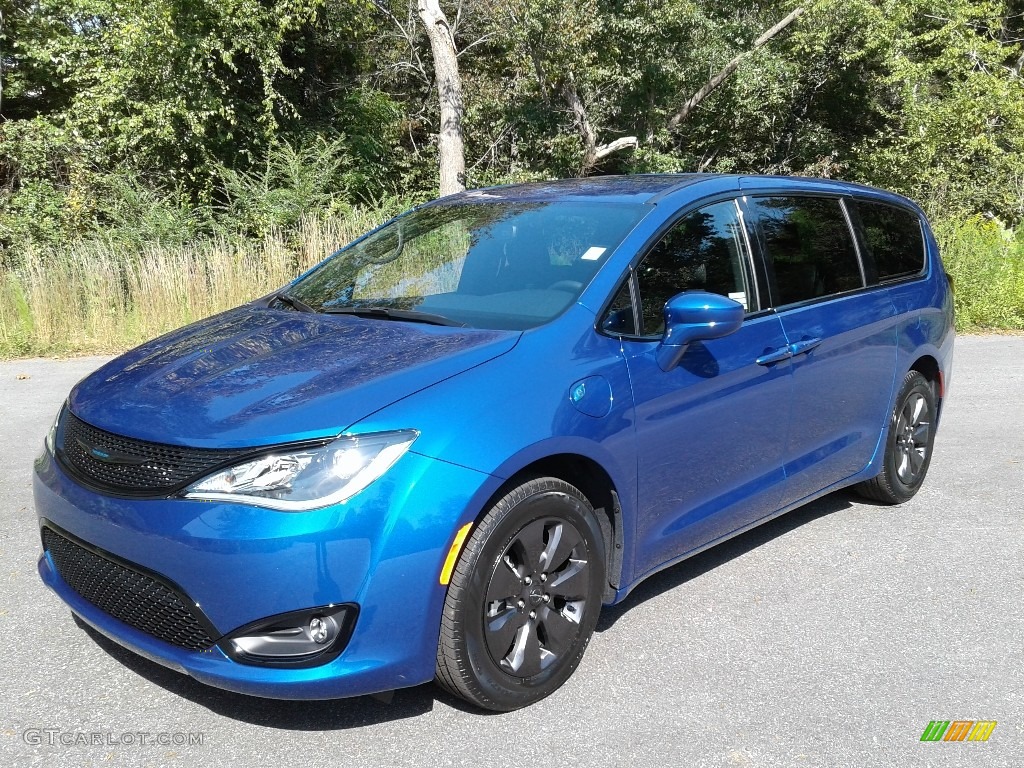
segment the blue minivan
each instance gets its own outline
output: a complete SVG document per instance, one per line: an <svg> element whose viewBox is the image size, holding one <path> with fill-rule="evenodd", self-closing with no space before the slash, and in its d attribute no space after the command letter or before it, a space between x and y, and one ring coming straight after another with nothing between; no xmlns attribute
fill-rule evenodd
<svg viewBox="0 0 1024 768"><path fill-rule="evenodd" d="M923 211L901 196L850 183L796 178L694 174L611 177L527 184L468 191L412 209L349 245L272 295L180 329L113 360L76 385L61 410L35 467L34 492L42 538L41 577L82 621L131 650L210 685L267 698L322 699L385 692L430 681L483 708L511 711L556 691L580 663L603 605L620 603L644 577L817 497L850 485L882 504L910 500L925 479L949 377L954 338L951 288Z"/></svg>

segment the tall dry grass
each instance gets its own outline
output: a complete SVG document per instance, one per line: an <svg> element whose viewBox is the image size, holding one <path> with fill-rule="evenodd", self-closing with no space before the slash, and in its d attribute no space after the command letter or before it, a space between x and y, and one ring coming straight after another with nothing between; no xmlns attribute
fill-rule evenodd
<svg viewBox="0 0 1024 768"><path fill-rule="evenodd" d="M103 242L84 242L72 245L64 252L29 250L24 266L16 270L0 271L0 357L117 352L185 324L248 301L277 289L339 247L380 223L383 217L379 212L356 210L345 216L327 220L306 219L287 236L275 232L259 242L240 244L218 239L183 248L165 248L157 244L145 245L130 253Z"/></svg>
<svg viewBox="0 0 1024 768"><path fill-rule="evenodd" d="M377 225L385 217L381 212L358 210L330 220L305 219L287 236L277 232L258 242L241 244L214 240L183 248L145 245L132 252L101 242L81 242L59 252L52 250L29 251L24 266L16 270L0 270L0 357L114 352L124 350L182 325L256 298L280 287L339 247ZM1024 329L1024 232L1015 233L985 219L939 222L935 228L948 270L954 279L958 328L962 330Z"/></svg>

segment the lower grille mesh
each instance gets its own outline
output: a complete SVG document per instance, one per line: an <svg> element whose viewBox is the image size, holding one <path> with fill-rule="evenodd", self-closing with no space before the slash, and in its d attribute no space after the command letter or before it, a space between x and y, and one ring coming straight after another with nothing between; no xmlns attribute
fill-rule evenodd
<svg viewBox="0 0 1024 768"><path fill-rule="evenodd" d="M196 615L173 590L149 576L134 570L83 547L45 526L42 532L44 547L51 557L61 578L79 595L105 612L125 623L168 643L191 650L210 648L214 642Z"/></svg>

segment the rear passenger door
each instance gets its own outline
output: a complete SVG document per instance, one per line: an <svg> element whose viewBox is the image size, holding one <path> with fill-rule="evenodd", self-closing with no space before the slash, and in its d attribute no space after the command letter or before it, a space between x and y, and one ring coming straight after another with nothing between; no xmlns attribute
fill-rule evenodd
<svg viewBox="0 0 1024 768"><path fill-rule="evenodd" d="M784 455L788 501L797 501L854 474L868 465L887 419L895 376L897 331L893 305L885 290L864 288L867 282L844 202L839 197L780 195L746 197L745 207L754 225L771 286L771 300L791 346L793 383L792 413Z"/></svg>

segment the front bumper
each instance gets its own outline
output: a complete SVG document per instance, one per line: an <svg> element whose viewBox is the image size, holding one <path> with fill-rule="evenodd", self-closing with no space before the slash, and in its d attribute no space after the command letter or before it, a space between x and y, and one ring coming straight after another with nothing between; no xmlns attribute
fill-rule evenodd
<svg viewBox="0 0 1024 768"><path fill-rule="evenodd" d="M358 606L358 620L343 652L325 664L304 668L284 668L238 663L216 645L196 651L177 646L113 617L79 594L61 577L49 552L39 559L39 576L81 619L111 639L145 657L216 687L269 698L320 699L353 696L420 684L433 678L440 619L446 589L438 578L456 530L470 520L498 480L488 475L408 452L379 480L346 503L308 512L281 512L252 506L177 499L145 500L116 498L89 491L68 478L47 453L38 460L33 484L39 521L175 584L208 621L214 641L244 626L273 615L329 604L350 603Z"/></svg>

